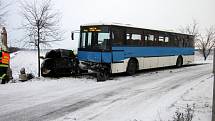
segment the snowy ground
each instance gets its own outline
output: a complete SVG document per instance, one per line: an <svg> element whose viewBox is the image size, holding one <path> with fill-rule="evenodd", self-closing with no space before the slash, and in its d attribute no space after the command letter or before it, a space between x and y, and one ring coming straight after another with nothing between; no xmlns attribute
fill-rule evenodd
<svg viewBox="0 0 215 121"><path fill-rule="evenodd" d="M40 121L44 120L65 121L161 121L159 120L166 121L171 120L174 113L177 109L184 110L187 104L191 105L195 104L195 108L194 121L211 121L212 99L212 89L213 83L212 64L212 57L209 57L209 60L204 64L188 66L179 69L173 68L169 68L155 69L141 72L132 77L119 75L115 76L114 79L101 83L97 83L95 78L90 79L85 77L81 78L63 78L57 79L45 78L35 79L29 82L21 83L11 83L4 85L0 85L0 121L26 121L31 120ZM20 68L25 67L27 72L31 72L36 74L37 70L36 51L20 51L12 56L11 66L13 71L14 78L17 78ZM199 56L195 56L196 63L201 63L203 62Z"/></svg>
<svg viewBox="0 0 215 121"><path fill-rule="evenodd" d="M18 77L18 75L20 71L20 69L24 67L26 69L26 73L31 73L35 75L37 75L37 70L38 72L37 68L38 64L37 59L37 51L31 50L28 50L24 51L20 51L13 53L9 56L11 56L11 67L13 72L13 76L16 80ZM41 51L41 55L44 56L46 51ZM42 63L42 58L41 61Z"/></svg>

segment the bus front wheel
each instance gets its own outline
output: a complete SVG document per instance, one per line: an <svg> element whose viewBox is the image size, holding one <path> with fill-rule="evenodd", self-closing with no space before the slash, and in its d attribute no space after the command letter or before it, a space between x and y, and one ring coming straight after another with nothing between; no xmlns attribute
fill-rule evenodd
<svg viewBox="0 0 215 121"><path fill-rule="evenodd" d="M108 80L110 76L110 73L107 71L99 71L101 72L97 72L97 82L102 82Z"/></svg>
<svg viewBox="0 0 215 121"><path fill-rule="evenodd" d="M137 61L135 59L131 59L131 61L130 59L127 67L126 73L131 76L135 74L137 70Z"/></svg>

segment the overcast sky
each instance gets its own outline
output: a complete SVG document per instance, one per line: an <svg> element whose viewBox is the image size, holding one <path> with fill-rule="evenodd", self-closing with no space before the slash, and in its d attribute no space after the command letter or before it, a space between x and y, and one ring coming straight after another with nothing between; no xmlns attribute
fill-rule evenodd
<svg viewBox="0 0 215 121"><path fill-rule="evenodd" d="M79 26L83 24L90 23L95 23L102 22L107 23L114 22L127 24L131 24L137 27L169 30L177 30L180 26L184 26L188 24L192 23L193 19L197 21L201 27L200 29L203 30L207 27L215 25L215 0L52 0L55 9L59 10L61 12L62 20L61 18L62 29L66 32L65 36L65 40L61 42L53 44L53 48L61 48L72 49L77 47L78 40L72 41L70 37L70 32L73 30L79 30ZM18 45L17 41L23 36L21 32L16 29L20 26L23 21L20 15L19 0L17 0L10 8L10 12L8 16L7 26L9 37L9 42L13 47ZM32 0L25 0L30 1Z"/></svg>

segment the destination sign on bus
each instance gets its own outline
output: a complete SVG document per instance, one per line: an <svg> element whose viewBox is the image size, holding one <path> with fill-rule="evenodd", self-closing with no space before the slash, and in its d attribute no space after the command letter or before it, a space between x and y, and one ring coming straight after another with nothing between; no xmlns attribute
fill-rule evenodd
<svg viewBox="0 0 215 121"><path fill-rule="evenodd" d="M96 27L88 27L90 28L86 28L85 27L84 32L100 32L102 30Z"/></svg>

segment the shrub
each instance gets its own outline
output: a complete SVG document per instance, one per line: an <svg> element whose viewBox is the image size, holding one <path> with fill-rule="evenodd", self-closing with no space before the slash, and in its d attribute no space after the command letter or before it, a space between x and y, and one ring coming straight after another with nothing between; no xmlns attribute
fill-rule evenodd
<svg viewBox="0 0 215 121"><path fill-rule="evenodd" d="M174 116L173 117L173 121L192 121L194 115L194 111L195 105L194 103L193 106L191 106L187 104L187 105L184 111L183 112L179 111L179 109L176 111Z"/></svg>

